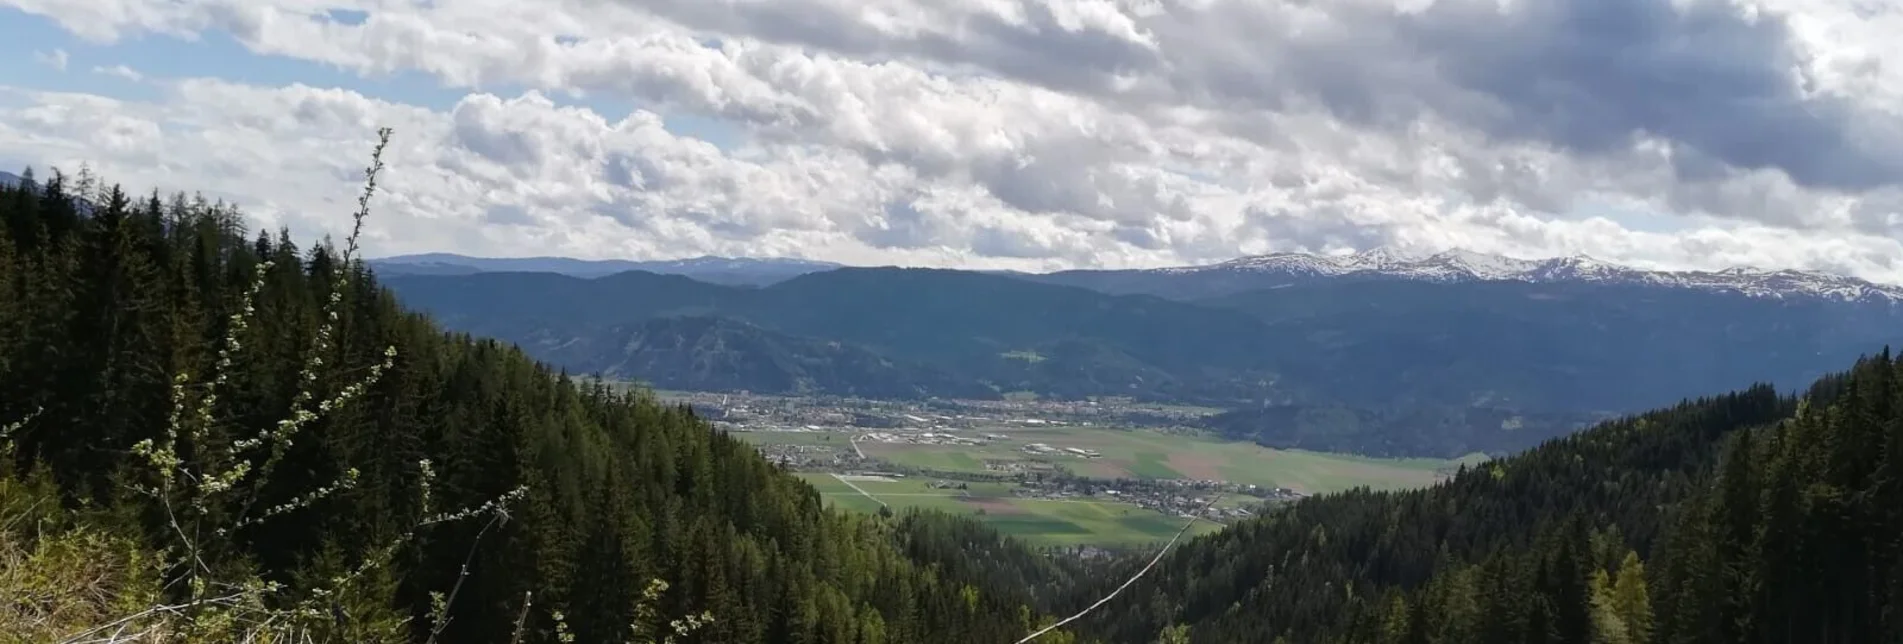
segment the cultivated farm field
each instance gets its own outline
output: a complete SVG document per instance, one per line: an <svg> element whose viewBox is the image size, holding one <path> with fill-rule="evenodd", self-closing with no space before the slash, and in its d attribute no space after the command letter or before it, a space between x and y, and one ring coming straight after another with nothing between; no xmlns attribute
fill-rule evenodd
<svg viewBox="0 0 1903 644"><path fill-rule="evenodd" d="M1194 479L1288 488L1308 495L1364 486L1378 490L1420 487L1434 483L1438 471L1455 465L1458 461L1442 459L1381 459L1297 450L1275 450L1258 445L1193 435L1169 434L1148 430L1092 427L1029 428L1015 427L965 432L971 435L995 432L1009 437L983 446L860 442L860 447L869 457L895 464L937 471L982 473L992 471L986 463L1045 462L1063 466L1084 477L1103 478ZM1101 453L1101 458L1030 454L1022 448L1037 442L1059 450L1072 447Z"/></svg>
<svg viewBox="0 0 1903 644"><path fill-rule="evenodd" d="M914 471L913 476L896 477L807 472L799 474L816 488L830 505L844 510L872 513L885 506L897 511L913 508L977 515L994 527L1038 546L1135 546L1165 541L1181 527L1185 518L1106 495L1049 498L1011 493L1018 483L949 479L950 488L932 482L968 474L993 476L1041 467L1060 466L1080 476L1099 479L1191 479L1287 488L1308 495L1356 488L1395 489L1426 486L1459 461L1436 459L1382 459L1295 450L1281 450L1205 436L1109 427L1036 427L1010 426L959 430L957 436L988 439L984 445L884 442L863 438L864 430L743 432L736 435L760 445L813 446L850 450L855 437L869 461L854 469L863 472L885 468ZM1234 493L1222 499L1217 508L1240 508L1259 500ZM1191 531L1197 534L1221 529L1217 523L1198 521ZM1099 458L1083 458L1064 451L1066 447L1095 451ZM1025 446L1042 443L1056 453L1027 453Z"/></svg>
<svg viewBox="0 0 1903 644"><path fill-rule="evenodd" d="M909 508L929 509L977 516L998 530L1038 546L1064 546L1089 545L1105 547L1134 546L1166 541L1181 528L1186 519L1116 501L1097 499L1035 499L1010 496L1010 483L968 483L969 489L934 489L929 486L930 480L907 478L881 481L873 477L836 476L829 473L808 473L798 475L812 484L832 506L852 511L877 512L882 502L896 512ZM1191 529L1191 535L1217 531L1221 526L1208 521L1198 521Z"/></svg>

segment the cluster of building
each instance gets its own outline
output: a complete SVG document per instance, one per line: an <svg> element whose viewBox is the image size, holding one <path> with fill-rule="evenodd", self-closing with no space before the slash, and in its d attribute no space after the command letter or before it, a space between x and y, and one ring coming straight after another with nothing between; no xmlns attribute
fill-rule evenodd
<svg viewBox="0 0 1903 644"><path fill-rule="evenodd" d="M814 427L832 430L863 429L953 430L1016 425L1028 427L1111 425L1162 427L1189 424L1196 416L1207 412L1112 398L1072 401L1028 400L878 400L829 396L788 396L711 392L668 392L668 402L689 404L700 416L733 431L757 431Z"/></svg>
<svg viewBox="0 0 1903 644"><path fill-rule="evenodd" d="M1280 504L1302 498L1302 494L1286 488L1204 480L1160 479L1130 479L1108 480L1065 476L1025 478L1015 494L1033 498L1068 499L1108 498L1172 515L1185 516L1192 514L1214 520L1240 519L1259 513L1261 507ZM1249 502L1204 508L1218 494L1232 499L1247 498Z"/></svg>
<svg viewBox="0 0 1903 644"><path fill-rule="evenodd" d="M981 438L972 438L944 432L896 432L872 431L860 435L860 440L873 442L934 445L961 445L976 446L988 444L988 440Z"/></svg>
<svg viewBox="0 0 1903 644"><path fill-rule="evenodd" d="M1096 494L1087 494L1071 489L1059 489L1026 486L1012 489L1012 494L1020 497L1063 501L1067 500L1082 501L1093 499L1113 500L1156 512L1187 518L1193 515L1205 519L1220 521L1238 520L1256 515L1256 511L1240 506L1215 507L1211 505L1212 496L1174 493L1158 488L1139 488L1124 490L1101 490Z"/></svg>
<svg viewBox="0 0 1903 644"><path fill-rule="evenodd" d="M1039 460L1007 459L983 459L983 465L987 471L1016 476L1029 475L1053 475L1061 473L1061 469L1054 462Z"/></svg>
<svg viewBox="0 0 1903 644"><path fill-rule="evenodd" d="M856 438L835 440L836 445L762 443L761 452L770 460L798 469L860 473L858 468L872 463L857 446L869 443L962 446L982 446L1012 440L997 428L1108 425L1145 426L1168 432L1200 412L1110 399L1090 401L888 401L825 397L785 397L738 394L698 393L683 398L705 417L729 431L852 432ZM1111 480L1081 478L1069 475L1060 458L1099 459L1103 453L1094 449L1029 442L1018 449L1039 459L984 458L987 474L965 475L973 480L1015 481L1012 494L1025 497L1086 502L1114 500L1144 509L1185 517L1192 515L1224 522L1252 516L1268 506L1302 497L1293 490L1207 480L1147 479ZM963 490L969 482L941 479L941 473L920 472L934 475L929 488ZM1250 498L1250 503L1225 503L1223 507L1205 507L1216 494ZM903 473L875 473L896 478Z"/></svg>
<svg viewBox="0 0 1903 644"><path fill-rule="evenodd" d="M1103 455L1096 450L1072 447L1057 448L1044 443L1031 443L1023 446L1021 450L1029 454L1050 455L1067 455L1090 459L1099 458Z"/></svg>
<svg viewBox="0 0 1903 644"><path fill-rule="evenodd" d="M832 446L789 444L766 444L757 446L762 455L770 462L795 469L828 468L841 464L852 451L848 445Z"/></svg>

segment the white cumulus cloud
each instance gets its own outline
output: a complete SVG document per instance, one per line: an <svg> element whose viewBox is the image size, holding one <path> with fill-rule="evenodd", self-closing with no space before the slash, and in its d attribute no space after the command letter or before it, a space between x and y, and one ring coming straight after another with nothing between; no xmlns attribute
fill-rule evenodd
<svg viewBox="0 0 1903 644"><path fill-rule="evenodd" d="M514 3L495 0L0 0L0 4L51 19L90 47L143 38L230 37L257 57L324 64L367 80L339 87L250 85L209 66L186 77L146 77L161 93L124 100L16 85L0 105L0 154L44 164L87 163L129 184L205 190L243 204L265 224L336 232L372 129L385 123L399 130L382 212L371 222L371 251L650 258L701 255L796 255L836 261L1036 269L1198 263L1265 251L1456 247L1526 256L1580 253L1654 267L1805 266L1903 282L1903 44L1903 10L1851 0L1337 0L629 0ZM420 78L461 95L454 105L405 104L370 79ZM137 79L129 67L98 70Z"/></svg>
<svg viewBox="0 0 1903 644"><path fill-rule="evenodd" d="M136 70L125 65L114 65L109 67L103 66L97 66L92 69L93 73L119 78L125 80L137 82L143 80L144 76Z"/></svg>

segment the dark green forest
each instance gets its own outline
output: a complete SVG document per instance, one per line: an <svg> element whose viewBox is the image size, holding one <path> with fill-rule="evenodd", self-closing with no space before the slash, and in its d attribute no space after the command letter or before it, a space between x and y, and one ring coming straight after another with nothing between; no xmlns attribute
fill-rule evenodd
<svg viewBox="0 0 1903 644"><path fill-rule="evenodd" d="M248 233L236 209L192 197L134 197L86 178L55 177L0 191L0 424L11 431L0 502L8 538L29 542L59 526L118 537L140 551L163 554L155 602L206 609L254 603L251 615L274 615L331 641L428 640L460 642L549 640L562 633L582 642L621 641L703 612L713 620L680 642L828 643L1006 641L1034 628L1031 589L1059 589L1055 565L964 519L918 515L881 519L826 511L817 492L683 409L555 372L506 344L442 331L425 316L405 311L352 254L355 242L301 246L285 234ZM667 587L642 598L655 579Z"/></svg>
<svg viewBox="0 0 1903 644"><path fill-rule="evenodd" d="M1357 492L1305 500L1268 519L1247 522L1179 548L1089 627L1115 641L1143 641L1162 631L1193 642L1301 642L1383 644L1476 643L1682 644L1903 642L1903 363L1885 352L1818 383L1801 396L1782 396L1768 385L1608 423L1472 469L1430 489L1392 493Z"/></svg>

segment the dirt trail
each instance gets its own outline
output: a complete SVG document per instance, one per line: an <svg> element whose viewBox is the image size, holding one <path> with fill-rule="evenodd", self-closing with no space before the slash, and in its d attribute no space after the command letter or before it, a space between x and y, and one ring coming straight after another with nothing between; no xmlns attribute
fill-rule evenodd
<svg viewBox="0 0 1903 644"><path fill-rule="evenodd" d="M867 498L873 500L878 503L883 507L890 507L884 501L872 495L849 480L836 473L831 475L837 480L851 488Z"/></svg>

